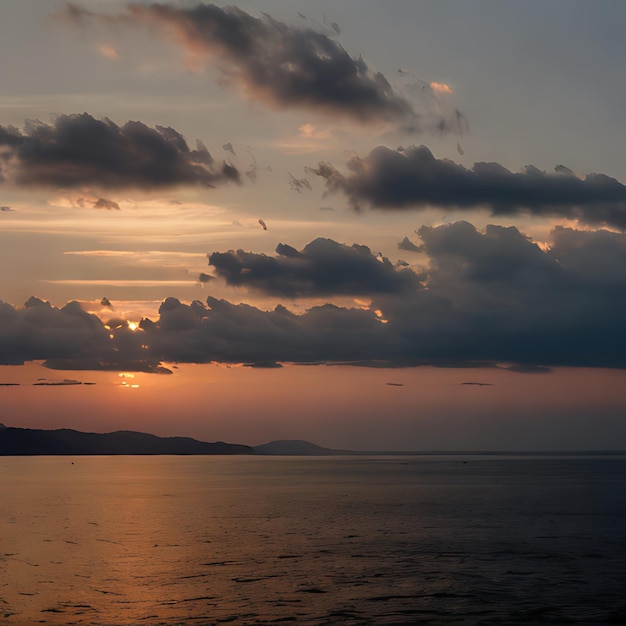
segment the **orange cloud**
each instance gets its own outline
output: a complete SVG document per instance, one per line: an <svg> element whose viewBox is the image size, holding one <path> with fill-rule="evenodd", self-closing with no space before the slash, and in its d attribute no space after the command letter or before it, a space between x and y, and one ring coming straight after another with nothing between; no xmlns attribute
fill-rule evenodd
<svg viewBox="0 0 626 626"><path fill-rule="evenodd" d="M435 82L431 82L429 85L434 92L439 93L452 94L453 90L450 86L444 83Z"/></svg>
<svg viewBox="0 0 626 626"><path fill-rule="evenodd" d="M118 59L119 55L116 49L110 45L106 44L100 44L97 49L100 54L104 57L111 59Z"/></svg>
<svg viewBox="0 0 626 626"><path fill-rule="evenodd" d="M319 130L316 129L315 126L309 123L305 123L298 128L301 137L305 138L320 139L326 139L332 137L331 131L327 129Z"/></svg>

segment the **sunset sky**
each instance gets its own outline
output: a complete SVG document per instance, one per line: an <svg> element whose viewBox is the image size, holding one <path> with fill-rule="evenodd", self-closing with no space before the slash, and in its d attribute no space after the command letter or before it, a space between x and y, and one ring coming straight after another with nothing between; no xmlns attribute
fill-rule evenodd
<svg viewBox="0 0 626 626"><path fill-rule="evenodd" d="M306 439L328 447L370 450L565 450L626 448L626 158L623 113L626 109L624 2L565 0L517 2L431 0L245 1L235 5L187 2L3 0L0 11L0 420L9 426L107 431L123 429L256 445L272 439Z"/></svg>

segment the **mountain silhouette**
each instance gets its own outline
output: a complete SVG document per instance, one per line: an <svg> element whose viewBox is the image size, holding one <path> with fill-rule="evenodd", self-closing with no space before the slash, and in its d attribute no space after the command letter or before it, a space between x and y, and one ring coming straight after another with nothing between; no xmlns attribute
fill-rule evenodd
<svg viewBox="0 0 626 626"><path fill-rule="evenodd" d="M134 431L119 431L103 434L82 432L69 429L47 430L0 427L0 456L53 455L155 455L159 454L178 455L215 455L254 454L254 450L249 446L219 442L209 443L185 437L162 437Z"/></svg>

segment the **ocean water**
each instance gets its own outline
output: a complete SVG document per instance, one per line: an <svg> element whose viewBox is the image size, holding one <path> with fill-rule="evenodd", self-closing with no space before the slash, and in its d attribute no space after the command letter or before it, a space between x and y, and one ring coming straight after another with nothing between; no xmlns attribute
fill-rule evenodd
<svg viewBox="0 0 626 626"><path fill-rule="evenodd" d="M289 457L10 457L0 458L0 621L4 624L316 624L626 624L626 457L383 456L299 458Z"/></svg>

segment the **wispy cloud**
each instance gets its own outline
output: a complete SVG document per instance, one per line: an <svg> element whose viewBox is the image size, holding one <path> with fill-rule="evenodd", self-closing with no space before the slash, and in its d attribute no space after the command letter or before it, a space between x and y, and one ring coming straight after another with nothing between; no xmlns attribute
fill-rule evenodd
<svg viewBox="0 0 626 626"><path fill-rule="evenodd" d="M192 280L169 280L147 279L40 279L40 282L52 284L69 285L81 286L90 285L96 285L120 287L148 287L161 286L165 287L170 286L189 286Z"/></svg>
<svg viewBox="0 0 626 626"><path fill-rule="evenodd" d="M189 65L195 67L207 63L216 66L221 72L221 82L236 85L248 97L278 109L298 108L351 119L362 124L386 123L412 131L462 132L467 124L463 116L457 109L445 114L431 110L421 110L395 89L383 74L374 70L360 57L351 56L330 34L309 27L296 27L276 20L265 14L258 18L236 7L219 7L213 4L201 4L187 8L174 4L128 4L125 13L114 15L98 14L71 4L66 5L63 17L70 23L84 27L95 21L114 28L122 24L152 27L153 32L180 45L187 54Z"/></svg>

